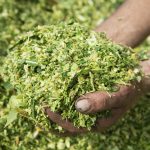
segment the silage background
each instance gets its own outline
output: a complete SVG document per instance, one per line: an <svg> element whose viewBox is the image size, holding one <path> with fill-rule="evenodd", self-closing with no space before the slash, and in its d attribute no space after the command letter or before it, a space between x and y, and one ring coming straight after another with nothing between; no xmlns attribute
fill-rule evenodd
<svg viewBox="0 0 150 150"><path fill-rule="evenodd" d="M115 126L111 129L105 134L90 134L83 136L75 138L63 138L57 137L48 133L43 132L30 121L25 118L21 117L11 125L4 128L5 120L1 119L0 126L0 149L5 150L10 150L8 149L17 150L15 149L22 150L30 149L37 150L57 149L82 150L137 150L135 149L144 150L150 150L150 97L147 96L138 102L137 106L133 109ZM75 20L84 26L88 26L90 31L92 29L109 16L124 0L112 0L108 1L104 0L38 0L0 0L0 63L2 66L2 60L7 54L7 50L11 44L13 44L18 35L32 29L38 25L45 25L56 24L62 21L73 19ZM10 97L15 93L8 85L3 83L2 78L0 81L0 114L1 118L7 113L7 109ZM138 49L146 50L150 49L150 41L148 38Z"/></svg>

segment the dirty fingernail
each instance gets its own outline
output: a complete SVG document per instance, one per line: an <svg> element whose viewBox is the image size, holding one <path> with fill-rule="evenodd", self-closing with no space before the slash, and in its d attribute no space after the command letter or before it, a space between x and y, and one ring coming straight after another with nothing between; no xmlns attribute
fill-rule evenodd
<svg viewBox="0 0 150 150"><path fill-rule="evenodd" d="M77 110L81 112L85 112L89 110L90 106L90 104L87 99L83 99L81 100L80 100L76 102L76 106Z"/></svg>

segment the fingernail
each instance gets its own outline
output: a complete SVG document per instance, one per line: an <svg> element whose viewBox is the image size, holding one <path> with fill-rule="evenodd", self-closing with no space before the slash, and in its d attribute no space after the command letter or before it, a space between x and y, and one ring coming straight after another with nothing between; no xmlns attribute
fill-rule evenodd
<svg viewBox="0 0 150 150"><path fill-rule="evenodd" d="M87 99L83 99L78 101L77 100L76 106L77 110L79 110L81 112L85 112L89 110L90 106L90 104Z"/></svg>

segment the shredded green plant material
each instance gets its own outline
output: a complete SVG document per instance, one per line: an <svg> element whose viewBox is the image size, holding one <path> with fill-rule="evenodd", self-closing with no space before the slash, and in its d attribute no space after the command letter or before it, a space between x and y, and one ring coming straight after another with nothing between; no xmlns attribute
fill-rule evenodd
<svg viewBox="0 0 150 150"><path fill-rule="evenodd" d="M90 29L94 27L105 19L123 0L113 0L109 1L99 0L79 0L81 1L73 0L20 0L0 0L0 31L1 35L0 42L0 55L6 55L6 51L11 43L15 42L16 40L17 35L21 35L25 32L30 30L38 25L47 25L56 24L62 21L65 21L69 19L75 19L75 20L83 25L87 25Z"/></svg>
<svg viewBox="0 0 150 150"><path fill-rule="evenodd" d="M71 137L63 138L52 135L48 132L44 132L37 128L35 122L31 122L28 118L18 116L17 120L6 126L5 125L7 121L7 115L10 110L10 106L12 105L12 99L14 99L13 101L17 101L14 96L10 98L13 93L9 84L5 84L1 78L0 83L0 150L28 150L26 149L35 150L81 150L150 150L150 123L149 125L150 119L150 96L144 97L146 98L140 100L136 106L118 123L116 124L117 126L104 134L93 134L89 133L75 138ZM82 25L86 25L90 29L94 29L96 25L102 21L116 9L120 4L124 0L112 0L108 1L104 0L79 0L81 1L73 0L56 0L57 3L50 3L55 1L49 0L0 0L0 31L1 35L0 40L0 55L6 55L6 51L10 44L10 41L15 42L16 36L34 28L35 26L40 25L50 25L61 21L65 21L70 18L74 18L76 20ZM150 50L150 38L148 38L139 48L138 46L138 51L146 51ZM147 57L143 52L142 59L146 59ZM1 57L0 62L3 61L3 57Z"/></svg>
<svg viewBox="0 0 150 150"><path fill-rule="evenodd" d="M150 95L140 100L138 105L133 109L114 127L103 134L99 134L91 133L75 137L61 137L53 135L49 132L45 132L28 119L23 117L20 117L8 126L4 128L6 122L6 118L0 119L1 121L0 141L1 141L0 145L0 149L5 150L27 150L25 149L38 150L94 150L137 150L135 149L144 150L150 150L150 143L149 139L150 135L150 126L149 124L150 118L149 114L150 110L150 102L149 104Z"/></svg>
<svg viewBox="0 0 150 150"><path fill-rule="evenodd" d="M49 107L52 111L60 113L64 119L69 119L77 127L87 127L89 130L94 124L99 114L95 115L83 115L75 110L75 100L80 96L86 93L100 90L110 92L116 90L115 84L121 84L125 85L130 84L131 81L135 80L140 80L141 76L138 66L138 60L134 51L127 47L114 43L108 39L106 37L104 33L96 33L85 28L76 23L62 23L58 25L44 26L39 26L33 31L29 32L22 37L20 39L10 50L11 51L8 55L4 63L3 73L2 74L4 79L12 84L17 91L18 95L16 98L19 102L16 109L16 114L23 110L25 114L48 128L49 124L48 122L44 121L45 115L42 108L45 106ZM13 109L11 113L15 113Z"/></svg>

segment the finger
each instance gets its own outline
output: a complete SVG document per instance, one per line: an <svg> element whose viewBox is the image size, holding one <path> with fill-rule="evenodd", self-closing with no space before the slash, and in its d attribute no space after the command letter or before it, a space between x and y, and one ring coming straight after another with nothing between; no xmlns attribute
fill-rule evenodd
<svg viewBox="0 0 150 150"><path fill-rule="evenodd" d="M124 108L121 108L117 109L113 109L112 112L112 116L108 118L104 118L99 120L98 119L96 125L93 129L93 131L97 131L102 132L104 131L113 125L124 115L127 110Z"/></svg>
<svg viewBox="0 0 150 150"><path fill-rule="evenodd" d="M45 111L45 112L48 116L50 120L51 120L66 130L72 133L83 133L87 131L85 128L80 128L74 127L73 123L72 123L67 120L63 120L61 116L62 115L56 114L58 113L53 112L48 108L46 106Z"/></svg>
<svg viewBox="0 0 150 150"><path fill-rule="evenodd" d="M75 106L78 111L82 113L88 114L91 113L95 113L101 111L110 109L114 108L118 107L117 108L127 104L128 101L125 100L131 98L135 95L136 87L134 86L121 86L119 90L120 91L115 92L110 94L106 92L99 92L99 91L91 93L88 93L82 96L76 101Z"/></svg>
<svg viewBox="0 0 150 150"><path fill-rule="evenodd" d="M104 110L108 108L109 108L109 99L112 97L110 97L111 95L105 92L95 92L91 93L88 93L82 96L75 102L75 106L78 111L84 113L93 113Z"/></svg>

